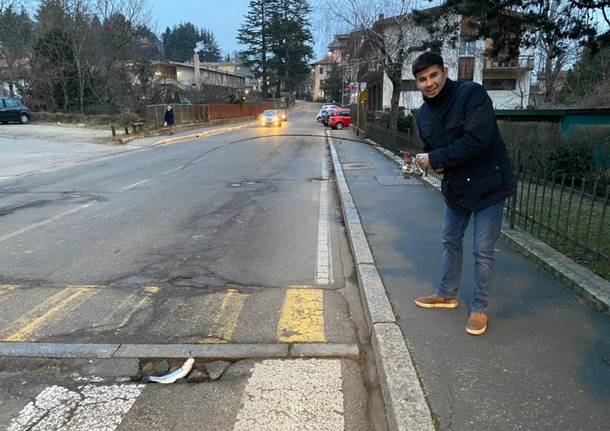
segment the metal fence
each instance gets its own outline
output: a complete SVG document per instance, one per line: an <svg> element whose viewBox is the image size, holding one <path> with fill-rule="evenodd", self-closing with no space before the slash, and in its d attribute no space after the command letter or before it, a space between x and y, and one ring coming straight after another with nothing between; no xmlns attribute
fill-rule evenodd
<svg viewBox="0 0 610 431"><path fill-rule="evenodd" d="M514 156L515 164L515 171L518 183L517 193L506 203L506 214L511 228L518 226L565 254L593 270L605 278L610 279L610 218L609 209L610 177L608 172L600 171L587 172L577 176L559 172L546 172L543 167L538 171L526 168L520 162L520 154Z"/></svg>
<svg viewBox="0 0 610 431"><path fill-rule="evenodd" d="M378 126L369 123L365 127L365 131L368 137L384 147L396 153L400 153L402 151L416 152L421 150L421 148L415 144L415 142L411 134L388 130L390 129Z"/></svg>

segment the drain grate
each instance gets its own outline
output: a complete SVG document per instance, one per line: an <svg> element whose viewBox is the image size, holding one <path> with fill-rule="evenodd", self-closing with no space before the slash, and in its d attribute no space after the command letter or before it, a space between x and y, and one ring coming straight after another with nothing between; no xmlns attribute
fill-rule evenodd
<svg viewBox="0 0 610 431"><path fill-rule="evenodd" d="M376 176L375 178L381 186L399 186L420 185L424 185L414 177L407 179L401 175L399 176Z"/></svg>
<svg viewBox="0 0 610 431"><path fill-rule="evenodd" d="M369 169L373 167L368 163L364 162L363 162L345 162L347 163L342 163L342 166L344 170L350 170Z"/></svg>

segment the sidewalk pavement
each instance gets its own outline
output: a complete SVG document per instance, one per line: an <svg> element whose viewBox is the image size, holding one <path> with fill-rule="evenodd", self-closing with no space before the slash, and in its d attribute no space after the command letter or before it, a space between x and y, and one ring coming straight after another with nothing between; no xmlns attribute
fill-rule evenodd
<svg viewBox="0 0 610 431"><path fill-rule="evenodd" d="M371 146L339 140L347 131L333 133L334 142L377 267L423 385L432 414L439 430L606 430L610 414L610 318L589 308L573 293L525 257L501 242L497 243L495 285L489 312L490 320L487 335L476 337L466 334L467 307L473 282L472 233L468 228L464 242L464 266L459 308L452 310L424 310L415 306L414 298L435 292L441 269L441 248L440 237L444 204L440 193L422 182L404 181L395 163Z"/></svg>

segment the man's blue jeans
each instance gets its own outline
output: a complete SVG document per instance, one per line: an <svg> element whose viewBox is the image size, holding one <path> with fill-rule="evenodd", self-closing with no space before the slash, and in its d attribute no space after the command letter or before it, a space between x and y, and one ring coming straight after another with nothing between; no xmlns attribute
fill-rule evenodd
<svg viewBox="0 0 610 431"><path fill-rule="evenodd" d="M441 237L443 246L443 275L437 294L447 298L453 298L457 297L461 274L463 257L463 239L464 233L472 215L473 221L474 286L473 294L470 306L470 312L486 312L488 300L492 285L495 244L500 235L502 222L503 200L492 206L476 212L464 209L456 209L446 206L444 218L443 232Z"/></svg>

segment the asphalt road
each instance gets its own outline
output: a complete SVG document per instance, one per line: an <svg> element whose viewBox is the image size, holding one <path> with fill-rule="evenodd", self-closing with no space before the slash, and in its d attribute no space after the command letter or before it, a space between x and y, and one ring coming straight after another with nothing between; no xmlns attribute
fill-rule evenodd
<svg viewBox="0 0 610 431"><path fill-rule="evenodd" d="M323 134L323 128L315 123L313 111L302 110L291 113L289 123L280 128L247 127L241 130L158 147L142 149L2 182L0 193L0 342L177 344L304 343L340 343L356 346L364 330L351 256L342 224L325 139L282 134ZM119 429L231 429L258 409L258 415L268 415L262 402L250 409L241 399L248 390L245 382L256 378L257 363L263 375L308 374L306 360L289 360L265 365L264 361L233 365L241 379L214 387L231 408L217 409L218 399L207 404L206 391L184 388L158 393L148 387L133 390L134 408ZM315 380L339 381L334 389L303 387L311 400L300 399L299 403L313 402L324 393L339 397L322 405L342 404L337 420L326 428L312 420L313 429L363 429L369 429L373 408L365 387L364 370L359 362L345 359L325 362ZM21 385L24 389L3 394L0 425L14 423L20 410L38 395L57 399L57 393L47 391L55 379L64 383L66 399L88 399L61 371L43 370L35 385L30 374L24 374L9 361L7 374L0 381L3 387ZM151 410L176 419L175 428L142 426L143 417L151 417ZM197 413L183 411L185 395L192 404L205 404ZM266 407L280 411L291 406L277 407L271 399ZM287 398L281 388L275 388L279 400ZM73 403L68 411L79 408Z"/></svg>

